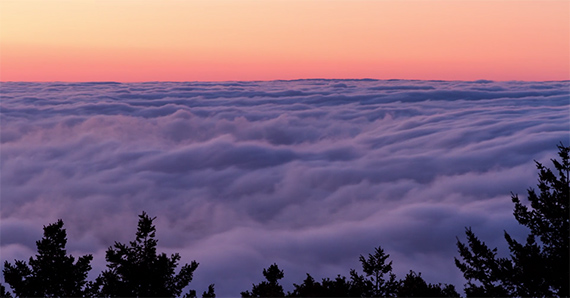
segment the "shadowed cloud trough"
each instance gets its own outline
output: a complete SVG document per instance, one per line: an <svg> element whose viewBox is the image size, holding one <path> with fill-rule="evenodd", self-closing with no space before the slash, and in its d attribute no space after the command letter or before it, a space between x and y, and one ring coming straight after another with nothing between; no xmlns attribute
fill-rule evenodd
<svg viewBox="0 0 570 298"><path fill-rule="evenodd" d="M254 82L58 83L2 83L1 123L1 247L3 260L26 259L35 253L35 241L41 238L41 227L62 218L68 231L68 251L75 256L94 253L93 276L105 268L104 252L115 241L128 242L134 234L138 215L144 210L156 218L159 251L180 252L183 263L195 259L200 263L191 286L201 292L214 282L218 296L235 296L261 279L260 271L275 261L285 271L284 285L301 282L307 271L317 278L348 274L348 268L359 268L358 257L381 245L394 261L394 272L402 278L409 269L420 271L428 282L454 283L461 290L464 281L453 263L456 239L467 225L491 246L503 246L503 229L516 236L525 234L513 218L510 191L525 196L527 188L536 186L535 159L549 165L548 159L555 157L557 142L569 143L570 120L569 81L552 82L316 80Z"/></svg>

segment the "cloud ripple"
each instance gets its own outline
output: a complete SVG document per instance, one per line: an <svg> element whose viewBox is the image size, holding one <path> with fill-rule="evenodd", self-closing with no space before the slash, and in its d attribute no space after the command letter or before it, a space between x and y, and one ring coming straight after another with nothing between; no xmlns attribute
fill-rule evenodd
<svg viewBox="0 0 570 298"><path fill-rule="evenodd" d="M75 255L90 253L95 255L93 276L104 267L104 250L115 241L128 241L133 237L138 213L144 210L157 217L159 244L164 251L180 252L185 262L195 259L201 263L192 286L200 291L213 282L220 296L236 295L261 279L261 269L276 261L285 271L284 284L300 283L307 271L317 277L346 275L349 268L359 268L358 257L381 244L393 258L396 273L401 277L410 269L421 271L428 281L454 283L461 288L464 281L453 264L456 236L462 237L464 226L469 226L491 245L503 247L502 234L503 228L519 236L525 232L512 217L511 191L524 195L527 188L537 183L533 160L546 162L555 155L557 142L569 143L569 82L418 81L396 80L300 80L263 82L37 83L4 82L1 86L1 239L2 260L25 259L33 253L43 225L63 219L69 232L69 251Z"/></svg>

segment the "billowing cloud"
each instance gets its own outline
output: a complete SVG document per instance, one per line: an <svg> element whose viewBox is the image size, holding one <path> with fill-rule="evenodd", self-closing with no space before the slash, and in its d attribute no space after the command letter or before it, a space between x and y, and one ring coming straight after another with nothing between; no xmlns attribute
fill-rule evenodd
<svg viewBox="0 0 570 298"><path fill-rule="evenodd" d="M348 268L359 268L358 257L381 245L393 258L395 271L401 278L410 269L418 271L430 282L453 283L462 288L462 275L454 266L456 236L461 238L467 225L487 242L504 250L503 229L520 238L525 232L513 218L510 191L525 196L527 188L536 185L535 159L548 164L555 155L557 142L569 143L569 82L536 82L364 80L301 80L263 82L51 83L2 83L1 121L1 254L2 260L25 259L33 253L43 225L63 219L69 234L68 250L74 255L95 254L93 277L105 267L104 250L116 241L127 242L133 238L138 214L144 210L156 218L160 250L180 253L186 263L195 258L200 264L191 287L201 291L213 282L220 296L235 296L262 279L261 270L276 261L285 271L284 285L301 282L307 271L317 278L348 274Z"/></svg>

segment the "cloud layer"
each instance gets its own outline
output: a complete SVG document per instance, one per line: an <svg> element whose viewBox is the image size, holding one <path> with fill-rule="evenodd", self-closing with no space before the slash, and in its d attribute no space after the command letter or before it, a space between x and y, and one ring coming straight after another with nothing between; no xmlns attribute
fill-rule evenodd
<svg viewBox="0 0 570 298"><path fill-rule="evenodd" d="M503 229L521 237L526 231L513 220L510 192L526 195L526 189L537 184L533 159L550 165L548 159L555 157L557 142L570 143L569 82L537 82L357 80L300 80L263 82L51 83L2 83L1 123L1 256L3 260L26 259L35 253L35 241L41 237L41 227L62 218L68 230L68 251L75 255L90 253L95 255L93 277L105 268L104 251L115 241L126 242L133 239L138 215L144 210L156 218L160 250L181 253L183 263L195 259L200 263L191 286L200 292L213 282L219 296L235 296L262 279L261 270L276 261L285 272L284 285L301 282L307 271L317 278L347 273L349 268L359 268L358 257L381 245L394 261L395 271L400 278L410 269L418 271L430 282L454 283L462 289L463 279L454 265L456 235L461 238L468 225L490 245L503 247Z"/></svg>

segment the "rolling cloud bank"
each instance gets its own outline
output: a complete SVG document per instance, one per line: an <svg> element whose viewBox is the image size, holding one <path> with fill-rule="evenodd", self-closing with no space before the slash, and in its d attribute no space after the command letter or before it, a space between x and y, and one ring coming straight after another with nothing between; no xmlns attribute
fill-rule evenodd
<svg viewBox="0 0 570 298"><path fill-rule="evenodd" d="M558 142L570 143L570 82L415 81L399 80L300 80L263 82L113 83L2 83L1 117L0 234L1 260L27 259L36 253L35 241L42 237L42 226L63 219L68 233L68 252L74 255L94 254L92 278L105 268L105 250L117 240L124 243L134 239L139 214L144 210L156 217L159 251L180 253L183 263L200 262L191 286L200 293L214 282L218 296L235 296L263 279L260 271L275 262L285 271L285 291L293 283L301 283L307 271L317 279L347 274L350 268L361 269L357 258L382 246L394 262L394 271L400 279L412 268L429 282L454 283L461 293L465 281L454 263L456 236L464 241L464 228L468 226L491 247L499 246L499 254L508 254L502 230L521 237L528 232L512 217L511 191L525 198L527 188L536 186L537 174L533 159L551 167L550 159L556 156Z"/></svg>

